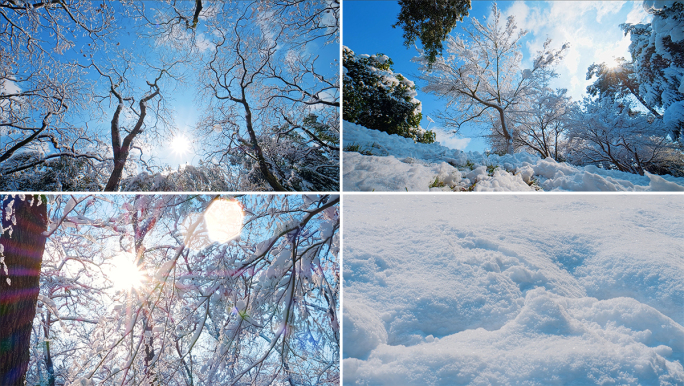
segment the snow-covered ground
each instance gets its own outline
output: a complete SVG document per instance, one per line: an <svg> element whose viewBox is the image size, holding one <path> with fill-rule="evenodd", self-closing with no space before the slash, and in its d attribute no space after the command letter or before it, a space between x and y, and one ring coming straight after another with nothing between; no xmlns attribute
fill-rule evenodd
<svg viewBox="0 0 684 386"><path fill-rule="evenodd" d="M358 152L344 151L343 156L343 190L348 191L457 191L465 190L482 191L523 191L546 190L584 191L684 191L684 178L648 174L644 176L612 170L606 170L593 166L579 167L525 153L501 156L459 151L436 144L415 143L410 139L367 128L344 121L344 147L358 146Z"/></svg>
<svg viewBox="0 0 684 386"><path fill-rule="evenodd" d="M345 385L486 385L497 384L544 385L684 385L684 196L678 195L486 195L469 196L405 194L401 195L345 195L344 206L343 380Z"/></svg>

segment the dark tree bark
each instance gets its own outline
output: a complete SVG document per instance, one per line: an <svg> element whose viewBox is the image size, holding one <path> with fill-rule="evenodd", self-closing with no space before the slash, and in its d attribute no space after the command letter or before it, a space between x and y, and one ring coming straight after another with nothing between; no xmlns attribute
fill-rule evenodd
<svg viewBox="0 0 684 386"><path fill-rule="evenodd" d="M193 18L193 23L191 28L195 29L197 26L200 13L203 8L201 0L196 0L195 10Z"/></svg>
<svg viewBox="0 0 684 386"><path fill-rule="evenodd" d="M252 122L252 114L249 105L246 100L244 87L242 90L242 99L232 99L237 102L243 104L245 111L245 117L247 129L250 137L251 143L258 161L259 168L262 174L271 187L276 191L288 191L279 182L276 176L272 173L264 156L255 133Z"/></svg>
<svg viewBox="0 0 684 386"><path fill-rule="evenodd" d="M47 203L45 197L38 206L36 197L29 197L22 201L19 197L5 199L2 203L2 224L5 229L12 225L12 234L7 230L0 236L0 243L3 247L4 262L8 270L8 276L0 267L0 385L6 386L23 385L29 361L29 352L32 323L35 316L42 259L47 237L42 233L47 230ZM11 220L6 222L7 206L12 200L17 225L13 225Z"/></svg>

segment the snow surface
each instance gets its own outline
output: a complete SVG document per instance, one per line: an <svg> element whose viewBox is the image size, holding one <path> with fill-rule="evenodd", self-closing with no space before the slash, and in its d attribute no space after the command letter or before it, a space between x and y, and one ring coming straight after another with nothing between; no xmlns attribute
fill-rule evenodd
<svg viewBox="0 0 684 386"><path fill-rule="evenodd" d="M684 225L684 195L521 195L458 196L405 194L401 195L346 195L344 205L343 381L345 385L451 385L466 384L575 385L598 384L684 385Z"/></svg>
<svg viewBox="0 0 684 386"><path fill-rule="evenodd" d="M465 152L442 146L438 143L430 144L415 143L410 139L367 128L344 121L344 147L359 146L359 152L344 151L343 156L343 190L348 191L456 191L464 190L483 191L532 191L536 190L573 191L684 191L684 178L648 174L644 176L613 170L601 169L593 165L581 167L542 158L527 153L499 156L495 154L485 155L478 152Z"/></svg>

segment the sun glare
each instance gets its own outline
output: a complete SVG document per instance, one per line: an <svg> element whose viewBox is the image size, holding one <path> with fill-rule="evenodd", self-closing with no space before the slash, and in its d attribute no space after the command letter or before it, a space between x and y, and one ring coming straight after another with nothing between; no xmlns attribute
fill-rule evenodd
<svg viewBox="0 0 684 386"><path fill-rule="evenodd" d="M173 138L170 145L173 153L178 155L182 155L190 151L190 142L185 136L181 134L176 134Z"/></svg>
<svg viewBox="0 0 684 386"><path fill-rule="evenodd" d="M239 236L241 232L244 214L240 203L234 200L220 199L215 201L209 206L204 214L205 223L207 228L208 235L211 240L216 242L223 243L227 242Z"/></svg>
<svg viewBox="0 0 684 386"><path fill-rule="evenodd" d="M608 68L613 69L617 68L620 64L620 62L617 57L613 56L611 57L606 59L605 62L608 67Z"/></svg>
<svg viewBox="0 0 684 386"><path fill-rule="evenodd" d="M112 268L110 272L110 279L113 283L115 289L120 290L128 290L137 288L141 286L144 278L144 274L134 262L134 256L131 254L124 253L116 256L111 260Z"/></svg>

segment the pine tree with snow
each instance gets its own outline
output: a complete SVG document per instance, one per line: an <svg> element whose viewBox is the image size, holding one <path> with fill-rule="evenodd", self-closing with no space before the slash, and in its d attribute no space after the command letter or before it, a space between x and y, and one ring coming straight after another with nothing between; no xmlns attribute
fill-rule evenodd
<svg viewBox="0 0 684 386"><path fill-rule="evenodd" d="M419 126L422 117L421 110L421 103L416 98L417 93L415 83L400 74L395 74L392 70L393 61L384 54L371 55L356 55L348 47L344 47L343 58L343 65L345 69L344 80L343 115L346 121L358 124L368 128L402 136L413 139L418 142L431 143L436 139L433 131L426 131Z"/></svg>
<svg viewBox="0 0 684 386"><path fill-rule="evenodd" d="M644 100L640 93L634 63L628 62L623 58L617 58L617 66L610 66L604 63L590 65L588 69L586 79L589 80L595 78L594 83L587 87L587 93L592 96L601 97L610 97L616 99L632 96L636 99L657 118L662 118L662 115L651 105Z"/></svg>
<svg viewBox="0 0 684 386"><path fill-rule="evenodd" d="M398 26L403 29L404 44L409 48L419 38L424 49L427 53L429 62L433 64L437 56L442 54L443 47L442 43L458 21L462 21L464 16L468 16L468 12L471 7L471 0L436 0L432 1L416 0L399 0L401 8L397 23L393 25L394 29Z"/></svg>
<svg viewBox="0 0 684 386"><path fill-rule="evenodd" d="M644 8L654 17L650 24L627 24L620 25L626 33L630 33L631 43L629 48L635 68L636 79L639 85L639 93L648 105L662 110L663 121L667 124L674 140L679 140L684 126L684 2L679 1L671 2L649 0L644 2Z"/></svg>

